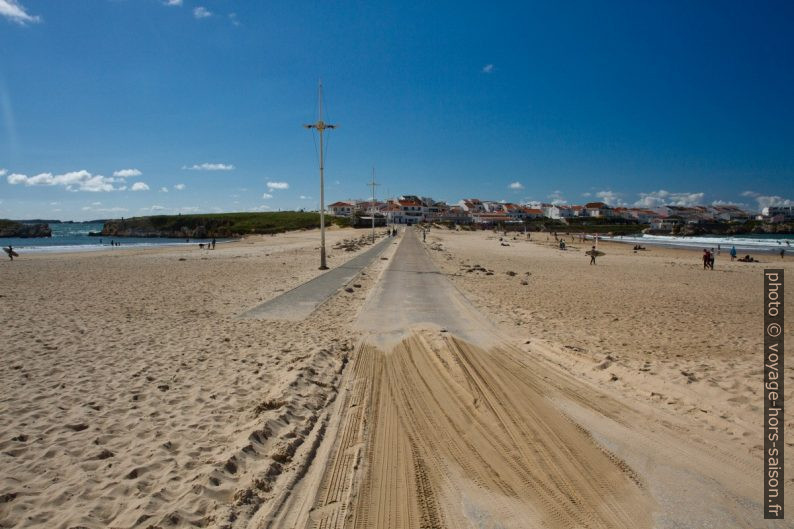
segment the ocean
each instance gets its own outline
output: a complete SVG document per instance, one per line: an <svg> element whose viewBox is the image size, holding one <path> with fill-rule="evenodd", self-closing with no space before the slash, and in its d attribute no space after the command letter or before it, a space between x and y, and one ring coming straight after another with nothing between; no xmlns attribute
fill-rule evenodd
<svg viewBox="0 0 794 529"><path fill-rule="evenodd" d="M162 238L114 237L89 237L88 232L101 232L103 223L83 223L51 223L52 237L48 238L32 238L0 237L0 246L7 247L11 245L18 253L31 252L63 252L103 250L112 248L111 241L121 243L121 248L172 245L193 245L209 241L205 239L190 239L189 243L184 239Z"/></svg>
<svg viewBox="0 0 794 529"><path fill-rule="evenodd" d="M778 253L783 249L794 254L794 235L772 234L756 234L725 236L694 236L688 237L644 234L635 236L599 236L599 240L621 242L630 244L651 245L656 245L702 249L708 249L720 247L723 251L728 251L734 245L739 253L763 252Z"/></svg>

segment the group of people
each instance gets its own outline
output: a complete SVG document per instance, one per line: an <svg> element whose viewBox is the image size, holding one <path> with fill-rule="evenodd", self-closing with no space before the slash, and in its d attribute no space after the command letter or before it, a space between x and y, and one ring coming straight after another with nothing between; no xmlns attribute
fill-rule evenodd
<svg viewBox="0 0 794 529"><path fill-rule="evenodd" d="M707 269L714 270L715 254L713 248L711 250L705 249L703 251L703 255L702 259L703 259L704 270Z"/></svg>
<svg viewBox="0 0 794 529"><path fill-rule="evenodd" d="M204 249L205 245L207 250L214 250L215 248L216 243L216 239L213 237L211 241L206 243L199 243L199 247L200 249Z"/></svg>

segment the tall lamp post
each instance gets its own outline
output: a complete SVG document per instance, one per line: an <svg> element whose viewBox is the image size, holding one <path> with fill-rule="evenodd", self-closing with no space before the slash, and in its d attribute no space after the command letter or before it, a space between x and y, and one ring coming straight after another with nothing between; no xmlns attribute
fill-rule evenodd
<svg viewBox="0 0 794 529"><path fill-rule="evenodd" d="M318 130L319 136L319 162L320 184L320 223L321 235L320 258L320 270L328 270L326 262L324 204L324 153L323 132L327 129L333 129L337 127L331 124L325 123L322 118L322 84L320 80L318 84L318 120L316 123L304 125L305 128Z"/></svg>

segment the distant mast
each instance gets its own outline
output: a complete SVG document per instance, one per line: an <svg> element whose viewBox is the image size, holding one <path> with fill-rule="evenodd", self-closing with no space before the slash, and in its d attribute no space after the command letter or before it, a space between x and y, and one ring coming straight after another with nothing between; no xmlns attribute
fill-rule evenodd
<svg viewBox="0 0 794 529"><path fill-rule="evenodd" d="M327 270L326 257L325 237L324 200L324 151L323 132L327 129L333 129L337 126L323 122L322 107L322 83L320 79L318 82L318 119L316 123L304 125L305 128L317 130L319 134L319 162L320 184L320 224L321 234L320 257L320 270Z"/></svg>
<svg viewBox="0 0 794 529"><path fill-rule="evenodd" d="M371 187L372 191L371 211L372 221L372 235L371 233L372 240L373 245L375 241L375 186L381 185L376 183L375 178L375 169L373 166L372 171L372 178L371 182L367 185Z"/></svg>

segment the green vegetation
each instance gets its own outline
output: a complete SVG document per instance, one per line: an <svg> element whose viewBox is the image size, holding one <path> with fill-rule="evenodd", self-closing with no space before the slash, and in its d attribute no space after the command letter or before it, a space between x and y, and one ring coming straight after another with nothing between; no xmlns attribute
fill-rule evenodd
<svg viewBox="0 0 794 529"><path fill-rule="evenodd" d="M51 231L48 225L43 223L31 224L5 219L0 219L0 237L17 237L24 238L47 237L51 237Z"/></svg>
<svg viewBox="0 0 794 529"><path fill-rule="evenodd" d="M170 237L174 238L235 237L250 234L271 234L294 230L319 228L320 218L318 213L288 211L284 212L201 214L187 215L163 215L106 221L101 233L92 235L138 237ZM347 225L348 220L326 215L327 224Z"/></svg>
<svg viewBox="0 0 794 529"><path fill-rule="evenodd" d="M17 229L21 224L15 221L10 220L6 219L0 219L0 230L6 230Z"/></svg>

